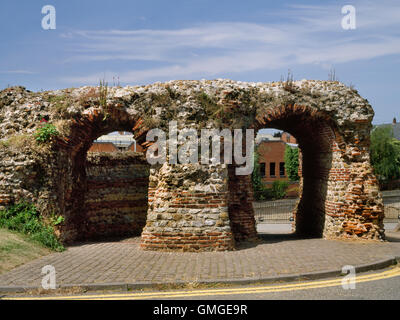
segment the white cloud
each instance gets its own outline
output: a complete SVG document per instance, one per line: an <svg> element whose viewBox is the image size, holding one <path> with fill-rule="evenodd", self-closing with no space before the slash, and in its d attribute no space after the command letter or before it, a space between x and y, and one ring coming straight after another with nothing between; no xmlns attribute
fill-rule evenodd
<svg viewBox="0 0 400 320"><path fill-rule="evenodd" d="M23 75L36 74L36 72L34 72L27 70L0 70L0 74L19 74Z"/></svg>
<svg viewBox="0 0 400 320"><path fill-rule="evenodd" d="M116 30L76 31L63 35L71 44L72 56L65 62L72 63L101 61L106 64L115 60L134 61L154 61L156 66L119 72L110 69L106 74L119 76L122 82L143 82L151 80L160 80L223 76L227 73L237 73L258 70L269 70L289 67L295 65L313 64L326 68L332 65L366 59L370 59L387 55L400 54L400 39L398 32L400 25L400 6L391 2L386 1L378 3L372 2L355 3L357 14L357 30L342 30L341 25L341 6L291 6L281 14L284 18L282 23L269 23L261 24L242 22L209 23L175 30ZM64 78L67 82L82 83L96 83L105 73Z"/></svg>

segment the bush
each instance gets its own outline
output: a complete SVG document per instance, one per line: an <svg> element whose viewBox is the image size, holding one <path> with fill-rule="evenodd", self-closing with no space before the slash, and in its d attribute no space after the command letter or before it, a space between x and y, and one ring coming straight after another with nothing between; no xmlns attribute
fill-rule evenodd
<svg viewBox="0 0 400 320"><path fill-rule="evenodd" d="M254 199L257 201L271 200L275 197L273 197L272 189L264 187L265 188L259 189L254 191Z"/></svg>
<svg viewBox="0 0 400 320"><path fill-rule="evenodd" d="M289 183L286 181L278 180L273 182L272 189L271 188L272 195L274 199L282 199L286 196L288 187L289 187Z"/></svg>
<svg viewBox="0 0 400 320"><path fill-rule="evenodd" d="M39 127L35 133L35 138L37 142L43 143L48 141L53 137L58 135L59 134L56 128L53 124L47 123L46 123L40 127L40 129Z"/></svg>
<svg viewBox="0 0 400 320"><path fill-rule="evenodd" d="M43 245L57 251L61 251L65 249L59 242L54 233L53 227L45 225L40 216L39 213L33 205L23 202L14 205L5 210L0 211L0 227L2 227L29 235L31 239L37 241Z"/></svg>

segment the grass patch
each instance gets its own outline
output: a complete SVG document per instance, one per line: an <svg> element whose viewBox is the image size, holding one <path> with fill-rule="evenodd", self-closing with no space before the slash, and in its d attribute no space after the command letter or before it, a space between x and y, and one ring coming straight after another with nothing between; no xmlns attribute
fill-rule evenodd
<svg viewBox="0 0 400 320"><path fill-rule="evenodd" d="M72 101L71 97L66 94L61 95L51 96L48 99L51 105L51 109L54 113L58 114L63 117L67 115L67 111L68 107L72 104Z"/></svg>
<svg viewBox="0 0 400 320"><path fill-rule="evenodd" d="M30 239L39 243L53 250L59 251L63 251L64 247L59 242L56 236L55 237L53 226L45 224L35 207L31 204L25 203L18 203L5 210L0 211L0 228L5 228L10 230L17 231L29 236ZM53 225L59 224L58 223L57 219L53 221Z"/></svg>
<svg viewBox="0 0 400 320"><path fill-rule="evenodd" d="M32 143L32 139L30 135L24 134L15 134L17 135L12 135L7 139L1 140L0 143L0 148L10 148L21 149Z"/></svg>
<svg viewBox="0 0 400 320"><path fill-rule="evenodd" d="M28 238L28 236L20 234L16 232L0 228L0 274L8 271L13 269L18 266L26 263L30 261L51 253L50 249L45 247L39 243Z"/></svg>

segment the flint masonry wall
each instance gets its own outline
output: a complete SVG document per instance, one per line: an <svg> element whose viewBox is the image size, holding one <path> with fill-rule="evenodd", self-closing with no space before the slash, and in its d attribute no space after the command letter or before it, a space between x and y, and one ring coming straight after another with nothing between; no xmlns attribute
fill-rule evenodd
<svg viewBox="0 0 400 320"><path fill-rule="evenodd" d="M102 239L106 237L139 236L146 223L148 204L149 166L143 154L131 152L121 152L107 153L89 152L87 158L86 164L87 186L83 211L86 216L85 221L85 230L84 235L86 239Z"/></svg>
<svg viewBox="0 0 400 320"><path fill-rule="evenodd" d="M228 208L227 169L225 165L206 166L198 165L170 165L166 163L159 168L151 169L151 173L149 193L149 207L147 223L142 235L142 248L156 250L173 250L194 251L198 250L207 251L214 250L216 251L234 249L234 241L229 218Z"/></svg>
<svg viewBox="0 0 400 320"><path fill-rule="evenodd" d="M111 219L91 208L83 209L88 204L95 206L94 188L86 174L86 155L94 139L111 131L131 131L140 145L146 150L155 142L146 141L146 133L154 127L168 133L169 120L177 121L179 127L199 130L203 128L255 129L270 128L282 129L296 137L302 152L301 198L296 209L296 232L301 236L345 239L384 240L382 199L369 159L370 130L374 113L369 103L354 90L338 82L305 80L293 82L249 83L227 80L174 81L137 87L87 87L35 93L20 87L8 88L0 92L0 205L4 207L23 200L33 202L45 218L55 215L62 215L66 221L57 227L56 234L66 243L96 235L96 230L113 230L114 217L124 232L130 228L137 230L136 226L122 227L122 215L117 214ZM249 176L235 176L230 165L204 164L160 164L150 166L147 217L142 233L142 248L148 250L181 250L185 251L232 250L236 241L255 238L255 225ZM56 127L59 134L45 143L35 141L34 134L42 125L43 118ZM108 198L116 194L109 189Z"/></svg>

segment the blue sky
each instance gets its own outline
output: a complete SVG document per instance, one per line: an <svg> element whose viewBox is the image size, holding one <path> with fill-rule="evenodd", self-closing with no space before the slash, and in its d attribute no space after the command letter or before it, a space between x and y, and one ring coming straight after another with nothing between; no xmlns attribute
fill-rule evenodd
<svg viewBox="0 0 400 320"><path fill-rule="evenodd" d="M119 0L113 1L71 0L67 1L55 0L2 0L0 15L0 89L12 85L22 85L31 90L45 90L98 84L100 79L105 78L111 86L117 76L121 85L132 85L180 79L204 79L227 78L244 81L278 81L291 70L295 79L328 79L329 71L334 68L338 79L347 85L353 84L363 97L367 98L376 111L374 123L391 122L394 116L400 119L400 106L397 97L400 86L399 68L400 58L400 2L392 0L374 1L285 1L188 0L152 1ZM341 7L350 4L356 8L356 30L344 30L341 26L342 15ZM41 12L43 5L53 5L56 9L56 30L42 30L41 21L44 16Z"/></svg>

